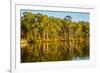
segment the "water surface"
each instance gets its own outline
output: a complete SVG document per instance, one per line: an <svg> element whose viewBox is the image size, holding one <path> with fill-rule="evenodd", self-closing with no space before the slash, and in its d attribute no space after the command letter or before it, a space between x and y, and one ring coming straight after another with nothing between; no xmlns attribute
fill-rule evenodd
<svg viewBox="0 0 100 73"><path fill-rule="evenodd" d="M40 62L55 61L61 61L76 60L85 60L89 59L89 41L85 41L87 40L83 41L62 41L58 42L60 41L56 42L58 41L44 42L40 42L29 44L28 44L25 46L21 47L21 61L22 63L26 62L24 63L29 62Z"/></svg>

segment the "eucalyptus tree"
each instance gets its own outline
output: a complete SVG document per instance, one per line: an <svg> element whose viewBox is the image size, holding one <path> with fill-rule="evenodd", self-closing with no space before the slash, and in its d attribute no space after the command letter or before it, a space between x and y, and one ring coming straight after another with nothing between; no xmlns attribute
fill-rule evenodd
<svg viewBox="0 0 100 73"><path fill-rule="evenodd" d="M56 39L54 40L59 39L59 33L61 30L61 28L62 24L60 19L58 18L52 17L51 20L50 24L51 22L50 26L51 24L51 29L53 36L52 34L53 38L54 38Z"/></svg>
<svg viewBox="0 0 100 73"><path fill-rule="evenodd" d="M64 36L66 36L65 39L66 41L66 39L69 40L71 36L70 36L72 33L71 29L72 31L72 17L68 15L69 16L65 16L64 18L63 29Z"/></svg>
<svg viewBox="0 0 100 73"><path fill-rule="evenodd" d="M89 38L90 34L90 29L89 22L82 22L84 21L81 22L82 26L82 37L85 38Z"/></svg>
<svg viewBox="0 0 100 73"><path fill-rule="evenodd" d="M45 14L41 20L40 26L41 28L40 27L41 32L41 35L43 36L41 36L45 41L46 37L48 37L48 32L47 34L48 30L47 26L49 25L48 22L49 22L47 14L46 16Z"/></svg>
<svg viewBox="0 0 100 73"><path fill-rule="evenodd" d="M31 29L30 29L33 22L34 15L30 12L24 12L22 17L21 18L21 32L23 36L27 39L29 39L29 38L32 34L32 33ZM29 36L29 34L30 34L30 35Z"/></svg>
<svg viewBox="0 0 100 73"><path fill-rule="evenodd" d="M24 12L22 16L21 17L21 37L22 39L31 40L43 40L48 39L46 40L52 39L67 40L69 40L71 38L88 38L89 36L89 22L81 21L76 22L72 21L72 17L70 16L69 15L64 17L64 19L59 18L52 16L44 15L40 13L35 14L31 12Z"/></svg>

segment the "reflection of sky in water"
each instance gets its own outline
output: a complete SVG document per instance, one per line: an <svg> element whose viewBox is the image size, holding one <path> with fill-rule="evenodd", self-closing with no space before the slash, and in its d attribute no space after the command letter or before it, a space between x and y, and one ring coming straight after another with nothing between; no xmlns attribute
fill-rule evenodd
<svg viewBox="0 0 100 73"><path fill-rule="evenodd" d="M73 21L89 21L90 14L89 13L77 12L64 12L58 11L60 12L56 11L55 12L53 11L41 11L37 10L39 11L35 10L23 10L25 9L21 10L21 14L22 16L23 12L32 12L34 14L41 13L45 15L52 16L59 18L62 18L62 20L65 16L70 15L71 16Z"/></svg>
<svg viewBox="0 0 100 73"><path fill-rule="evenodd" d="M81 58L78 56L76 57L74 57L73 60L83 60L81 59L87 60L90 58L88 57Z"/></svg>

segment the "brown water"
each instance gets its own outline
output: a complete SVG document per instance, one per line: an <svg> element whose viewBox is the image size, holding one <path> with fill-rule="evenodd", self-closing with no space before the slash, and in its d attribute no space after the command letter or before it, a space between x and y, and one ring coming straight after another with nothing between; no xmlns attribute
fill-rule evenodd
<svg viewBox="0 0 100 73"><path fill-rule="evenodd" d="M35 62L40 62L55 61L65 61L80 60L88 60L89 58L89 41L85 40L86 41L64 41L60 42L62 41L58 42L60 41L56 42L58 41L44 42L39 42L32 44L27 44L26 46L22 47L21 48L21 61L22 63Z"/></svg>

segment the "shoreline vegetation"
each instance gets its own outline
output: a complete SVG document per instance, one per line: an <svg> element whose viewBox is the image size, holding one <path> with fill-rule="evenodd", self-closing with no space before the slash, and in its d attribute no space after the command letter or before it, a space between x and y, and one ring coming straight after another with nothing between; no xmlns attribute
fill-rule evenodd
<svg viewBox="0 0 100 73"><path fill-rule="evenodd" d="M20 40L21 46L21 62L37 62L48 61L71 60L76 57L89 57L89 43L90 29L90 23L87 21L79 21L77 22L73 21L71 16L65 16L63 19L51 16L45 15L40 13L34 14L30 12L24 12L22 16L21 17L21 42ZM51 50L52 49L54 50Z"/></svg>

